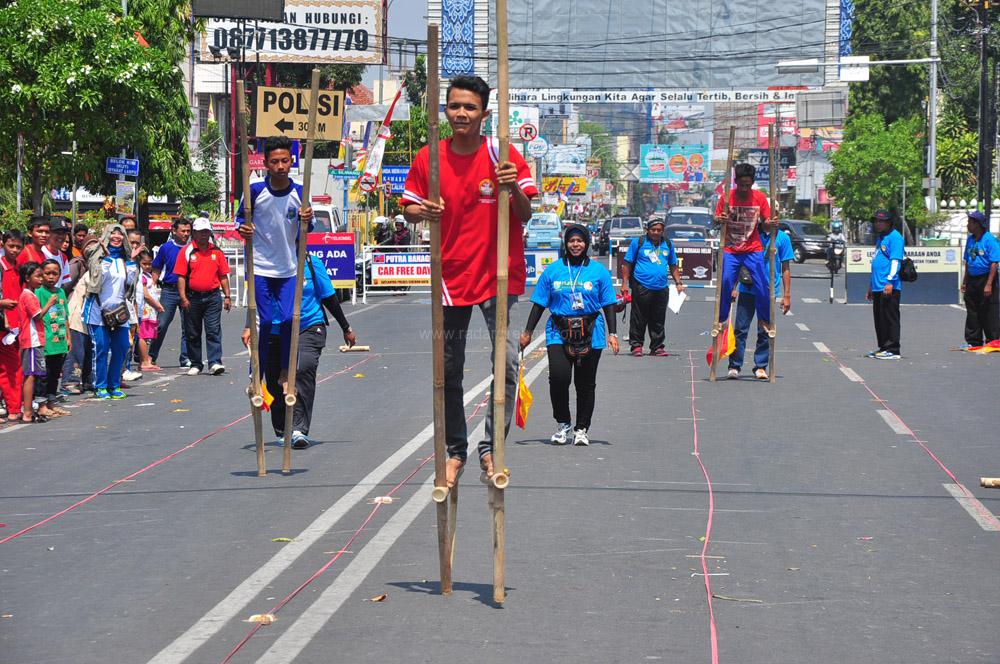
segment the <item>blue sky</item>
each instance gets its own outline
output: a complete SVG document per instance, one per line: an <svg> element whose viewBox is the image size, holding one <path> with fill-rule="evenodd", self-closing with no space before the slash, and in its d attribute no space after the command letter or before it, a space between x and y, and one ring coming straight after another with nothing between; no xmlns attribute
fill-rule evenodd
<svg viewBox="0 0 1000 664"><path fill-rule="evenodd" d="M391 0L388 12L388 26L389 36L395 38L402 38L421 39L426 37L426 2L422 0ZM364 82L371 87L373 82L377 78L379 70L378 66L369 66L365 73Z"/></svg>

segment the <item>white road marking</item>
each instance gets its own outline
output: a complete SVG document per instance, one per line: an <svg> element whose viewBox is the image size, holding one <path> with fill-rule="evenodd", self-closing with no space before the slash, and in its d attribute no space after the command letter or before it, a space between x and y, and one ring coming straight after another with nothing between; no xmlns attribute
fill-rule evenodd
<svg viewBox="0 0 1000 664"><path fill-rule="evenodd" d="M905 435L910 433L907 427L896 415L889 411L884 409L880 409L876 411L893 431L898 434Z"/></svg>
<svg viewBox="0 0 1000 664"><path fill-rule="evenodd" d="M433 438L433 426L432 422L373 470L274 555L271 559L247 578L191 627L151 659L148 664L178 664L184 661L218 632L319 539L329 531L339 520L359 503L392 472L413 455L415 451ZM464 395L464 403L467 407L482 392L493 383L492 377L486 377ZM529 353L545 341L545 335L540 335L524 350ZM529 373L529 377L548 363L544 358Z"/></svg>
<svg viewBox="0 0 1000 664"><path fill-rule="evenodd" d="M432 503L428 495L435 479L432 475L372 538L330 585L271 646L257 662L261 664L274 664L294 661L370 573L421 512ZM525 382L530 386L541 372L547 368L547 358L543 358L525 375ZM468 440L479 440L485 433L485 422L481 422Z"/></svg>
<svg viewBox="0 0 1000 664"><path fill-rule="evenodd" d="M961 311L965 311L966 310L964 306L957 304L950 304L949 306L953 308L957 309Z"/></svg>
<svg viewBox="0 0 1000 664"><path fill-rule="evenodd" d="M810 328L806 325L802 323L795 323L796 327L801 331L805 332L809 332Z"/></svg>
<svg viewBox="0 0 1000 664"><path fill-rule="evenodd" d="M820 299L814 298L802 298L802 302L812 304L820 303L821 301Z"/></svg>
<svg viewBox="0 0 1000 664"><path fill-rule="evenodd" d="M835 302L839 304L846 304L846 298L835 298Z"/></svg>
<svg viewBox="0 0 1000 664"><path fill-rule="evenodd" d="M18 424L10 426L0 430L0 433L7 433L15 431L23 428L29 425L21 423L23 424Z"/></svg>
<svg viewBox="0 0 1000 664"><path fill-rule="evenodd" d="M996 517L976 498L968 495L962 488L955 484L944 483L943 486L982 528L987 531L1000 531L1000 526Z"/></svg>
<svg viewBox="0 0 1000 664"><path fill-rule="evenodd" d="M378 303L366 306L356 310L350 312L353 316L373 309L387 304L386 302L381 302L383 303Z"/></svg>
<svg viewBox="0 0 1000 664"><path fill-rule="evenodd" d="M625 483L654 484L667 484L690 485L704 486L705 482L671 481L632 480L629 480ZM719 483L713 482L713 486L754 486L749 483Z"/></svg>
<svg viewBox="0 0 1000 664"><path fill-rule="evenodd" d="M850 381L855 382L864 382L864 379L851 368L842 366L840 370Z"/></svg>
<svg viewBox="0 0 1000 664"><path fill-rule="evenodd" d="M183 374L176 374L172 375L164 376L148 382L144 382L139 386L143 387L147 387L161 384L172 381L179 377L179 376Z"/></svg>
<svg viewBox="0 0 1000 664"><path fill-rule="evenodd" d="M822 342L813 342L814 347L821 353L830 353L830 349Z"/></svg>
<svg viewBox="0 0 1000 664"><path fill-rule="evenodd" d="M244 349L244 350L237 353L232 357L237 357L249 355L250 352L249 349Z"/></svg>

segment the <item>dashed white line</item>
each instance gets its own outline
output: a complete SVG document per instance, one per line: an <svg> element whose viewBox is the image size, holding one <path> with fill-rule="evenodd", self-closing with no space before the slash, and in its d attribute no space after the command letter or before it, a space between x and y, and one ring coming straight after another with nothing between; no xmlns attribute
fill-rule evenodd
<svg viewBox="0 0 1000 664"><path fill-rule="evenodd" d="M955 484L944 483L943 486L979 525L983 530L990 531L1000 531L1000 526L997 519L979 500L972 496L967 494L962 488Z"/></svg>
<svg viewBox="0 0 1000 664"><path fill-rule="evenodd" d="M852 369L848 367L842 366L840 370L850 381L855 382L864 382L864 379Z"/></svg>
<svg viewBox="0 0 1000 664"><path fill-rule="evenodd" d="M957 304L951 304L947 306L949 306L952 308L957 309L961 311L965 311L966 310L964 306Z"/></svg>
<svg viewBox="0 0 1000 664"><path fill-rule="evenodd" d="M822 301L816 298L802 298L803 303L815 304L819 303Z"/></svg>
<svg viewBox="0 0 1000 664"><path fill-rule="evenodd" d="M880 409L876 411L886 423L896 434L906 435L910 433L906 425L893 413L884 409Z"/></svg>
<svg viewBox="0 0 1000 664"><path fill-rule="evenodd" d="M805 332L809 332L810 328L806 325L802 323L795 323L796 327L801 331Z"/></svg>
<svg viewBox="0 0 1000 664"><path fill-rule="evenodd" d="M830 349L822 342L813 342L814 347L821 353L830 353Z"/></svg>

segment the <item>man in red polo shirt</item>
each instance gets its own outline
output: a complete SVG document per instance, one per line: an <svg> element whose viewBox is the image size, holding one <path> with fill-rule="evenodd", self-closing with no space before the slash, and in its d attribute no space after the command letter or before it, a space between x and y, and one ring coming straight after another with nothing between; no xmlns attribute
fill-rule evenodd
<svg viewBox="0 0 1000 664"><path fill-rule="evenodd" d="M228 259L211 241L211 224L207 218L202 217L195 220L192 229L192 242L178 253L174 269L176 275L180 307L187 312L185 327L185 335L191 367L186 374L194 376L203 371L201 334L203 326L210 374L217 375L224 373L226 367L222 364L221 321L222 310L230 311L231 305Z"/></svg>
<svg viewBox="0 0 1000 664"><path fill-rule="evenodd" d="M48 257L44 251L49 241L51 228L51 223L48 216L34 216L28 226L28 236L23 249L17 258L17 266L19 267L30 261L42 264Z"/></svg>
<svg viewBox="0 0 1000 664"><path fill-rule="evenodd" d="M459 77L451 79L446 98L445 114L454 135L440 142L440 169L441 201L439 205L426 200L428 194L429 148L422 148L411 167L401 199L406 220L412 223L426 221L441 224L443 297L444 301L445 428L448 451L447 476L449 486L453 486L458 471L466 462L468 443L462 384L466 342L473 306L480 307L494 344L496 307L498 196L500 186L510 190L509 283L508 312L525 289L526 271L522 238L523 224L531 218L531 198L539 194L526 162L512 146L509 162L499 162L499 142L480 136L481 125L486 115L490 92L488 84L479 77ZM506 434L513 412L517 364L516 335L507 335L506 406L503 418ZM491 407L487 413L485 439L478 446L480 464L488 476L492 474L493 427L498 418Z"/></svg>

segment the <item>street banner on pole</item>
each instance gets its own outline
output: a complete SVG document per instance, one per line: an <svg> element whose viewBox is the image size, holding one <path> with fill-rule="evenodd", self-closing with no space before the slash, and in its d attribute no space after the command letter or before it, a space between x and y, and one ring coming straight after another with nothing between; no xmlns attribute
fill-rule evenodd
<svg viewBox="0 0 1000 664"><path fill-rule="evenodd" d="M117 214L134 214L135 209L136 189L136 183L131 181L118 180L116 183L115 208Z"/></svg>

